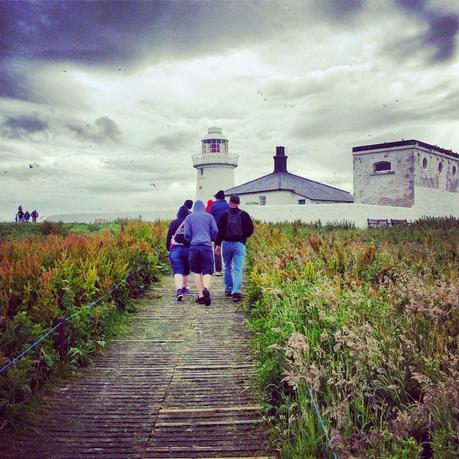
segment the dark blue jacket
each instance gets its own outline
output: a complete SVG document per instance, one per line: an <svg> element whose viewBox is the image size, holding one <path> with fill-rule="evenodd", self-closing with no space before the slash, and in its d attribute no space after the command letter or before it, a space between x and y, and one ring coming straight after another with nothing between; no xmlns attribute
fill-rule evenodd
<svg viewBox="0 0 459 459"><path fill-rule="evenodd" d="M213 203L210 211L211 215L215 218L217 225L218 225L221 219L221 218L226 211L230 209L230 207L228 203L223 199L219 200L218 200Z"/></svg>

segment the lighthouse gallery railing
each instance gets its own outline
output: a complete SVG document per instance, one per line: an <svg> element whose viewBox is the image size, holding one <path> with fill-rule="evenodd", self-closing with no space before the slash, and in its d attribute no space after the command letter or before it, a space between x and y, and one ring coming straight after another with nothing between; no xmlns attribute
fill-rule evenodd
<svg viewBox="0 0 459 459"><path fill-rule="evenodd" d="M235 167L238 165L238 161L239 155L231 153L205 153L199 154L192 155L193 167L200 167L205 165L216 164L230 165Z"/></svg>

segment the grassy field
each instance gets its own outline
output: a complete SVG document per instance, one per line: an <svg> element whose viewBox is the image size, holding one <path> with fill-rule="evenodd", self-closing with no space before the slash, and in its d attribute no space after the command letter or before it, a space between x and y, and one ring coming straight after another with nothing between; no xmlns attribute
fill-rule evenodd
<svg viewBox="0 0 459 459"><path fill-rule="evenodd" d="M30 223L0 223L0 241L13 238L20 238L32 235L38 235L59 234L63 235L72 233L83 234L87 234L108 230L115 232L119 231L121 227L121 222L106 223L100 224L86 224L72 223L68 224L43 222L43 223Z"/></svg>
<svg viewBox="0 0 459 459"><path fill-rule="evenodd" d="M130 309L130 299L139 295L160 273L167 262L164 242L167 229L167 223L121 222L117 224L94 225L32 224L9 224L1 227L3 238L0 242L0 368L6 364L55 326L59 317L72 318L66 322L66 344L68 351L66 363L60 360L54 334L49 335L44 341L0 375L0 430L7 426L20 426L26 421L31 401L49 379L63 367L73 367L86 364L91 356L103 348L107 338L119 322L120 316Z"/></svg>
<svg viewBox="0 0 459 459"><path fill-rule="evenodd" d="M334 451L341 458L425 458L448 459L458 457L459 407L459 221L452 219L418 221L408 227L367 230L345 229L305 225L301 223L258 225L250 243L248 300L250 316L248 323L253 333L253 346L259 362L258 384L265 397L267 414L272 421L282 458L329 458ZM323 419L324 427L320 424L318 411Z"/></svg>

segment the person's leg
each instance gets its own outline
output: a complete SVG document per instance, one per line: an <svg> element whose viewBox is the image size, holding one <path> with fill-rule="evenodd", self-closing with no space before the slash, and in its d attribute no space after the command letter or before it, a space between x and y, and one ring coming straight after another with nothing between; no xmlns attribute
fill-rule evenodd
<svg viewBox="0 0 459 459"><path fill-rule="evenodd" d="M246 248L244 244L236 241L235 245L233 259L233 287L232 294L236 293L240 294L241 290L242 277L244 265L244 261L246 252Z"/></svg>
<svg viewBox="0 0 459 459"><path fill-rule="evenodd" d="M181 252L183 267L183 271L182 290L183 294L187 294L189 293L188 286L190 269L189 262L189 249L185 247L183 247L182 249L181 247Z"/></svg>
<svg viewBox="0 0 459 459"><path fill-rule="evenodd" d="M224 241L222 245L222 249L224 264L225 264L224 275L225 292L232 293L233 287L232 269L232 265L233 251L232 242L228 242Z"/></svg>
<svg viewBox="0 0 459 459"><path fill-rule="evenodd" d="M183 264L181 259L180 254L179 248L172 248L169 252L168 257L172 268L174 280L176 291L176 300L181 301L183 296L182 292L183 274Z"/></svg>
<svg viewBox="0 0 459 459"><path fill-rule="evenodd" d="M197 273L195 273L195 282L198 294L198 298L202 298L203 296L203 288L204 288L203 284L202 275Z"/></svg>
<svg viewBox="0 0 459 459"><path fill-rule="evenodd" d="M202 277L203 287L209 290L210 290L211 284L211 280L212 276L209 274L203 274Z"/></svg>
<svg viewBox="0 0 459 459"><path fill-rule="evenodd" d="M220 253L219 255L215 253L215 245L214 247L214 254L215 270L217 275L221 275L222 267L222 258Z"/></svg>
<svg viewBox="0 0 459 459"><path fill-rule="evenodd" d="M189 263L190 271L194 273L195 280L195 284L197 289L198 295L198 301L202 296L202 289L203 289L201 276L200 257L199 247L191 246L189 250Z"/></svg>
<svg viewBox="0 0 459 459"><path fill-rule="evenodd" d="M202 259L202 269L203 291L204 304L209 307L211 303L210 289L212 275L214 271L214 260L213 251L211 246L203 246L201 250Z"/></svg>
<svg viewBox="0 0 459 459"><path fill-rule="evenodd" d="M175 274L174 276L174 280L175 286L177 290L182 288L183 284L183 280L184 276L181 274Z"/></svg>

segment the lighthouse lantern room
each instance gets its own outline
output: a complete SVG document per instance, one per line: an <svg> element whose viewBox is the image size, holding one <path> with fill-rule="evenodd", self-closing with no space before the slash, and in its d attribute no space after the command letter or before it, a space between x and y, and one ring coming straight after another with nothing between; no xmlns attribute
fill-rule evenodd
<svg viewBox="0 0 459 459"><path fill-rule="evenodd" d="M221 127L210 127L207 134L201 141L201 153L192 156L193 166L197 171L196 199L199 199L205 202L209 199L212 199L217 191L222 189L225 190L234 187L234 170L238 164L238 155L229 152L228 146L229 140L223 135Z"/></svg>

